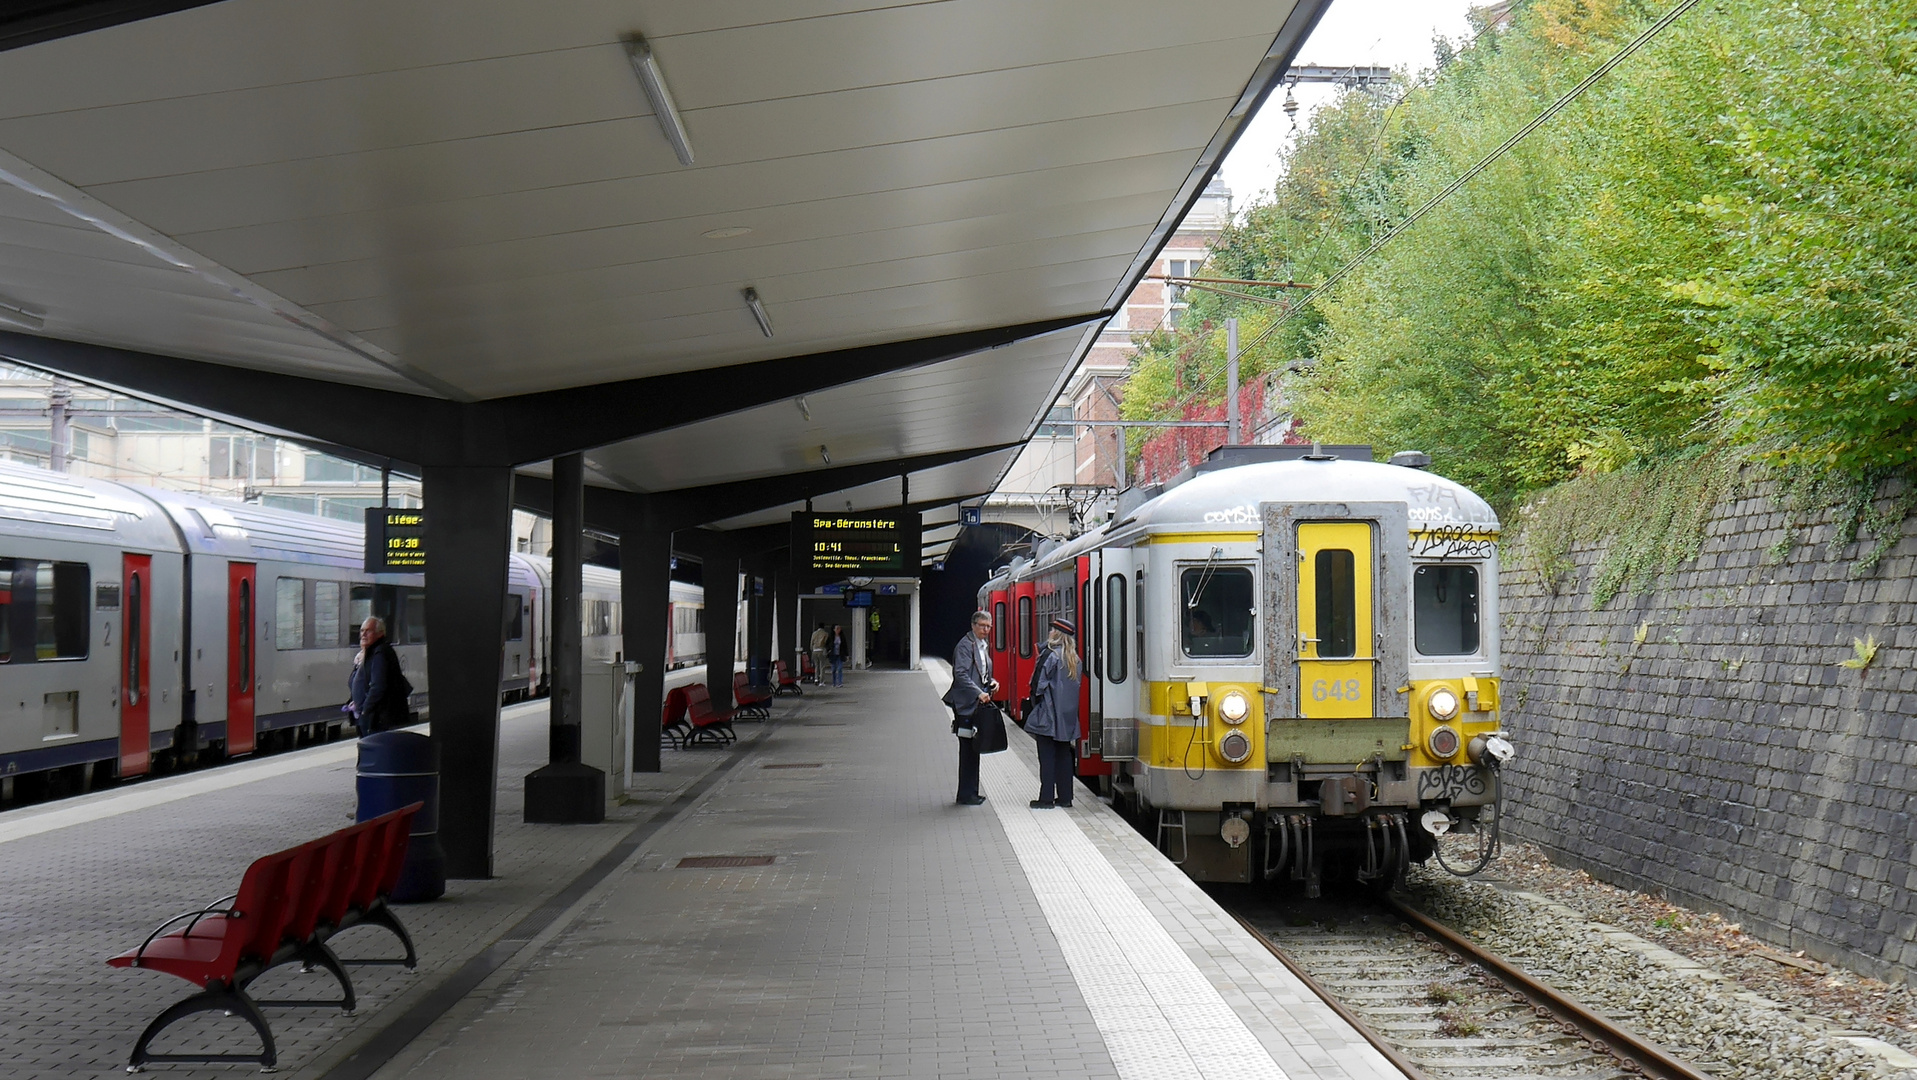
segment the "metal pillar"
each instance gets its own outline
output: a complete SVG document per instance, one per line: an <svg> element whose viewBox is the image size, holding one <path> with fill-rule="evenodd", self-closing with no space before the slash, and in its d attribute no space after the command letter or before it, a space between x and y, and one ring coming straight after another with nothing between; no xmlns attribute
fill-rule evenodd
<svg viewBox="0 0 1917 1080"><path fill-rule="evenodd" d="M427 467L421 476L427 512L427 633L431 642L427 671L432 713L431 736L440 766L439 838L445 853L448 878L491 878L499 732L499 675L503 661L508 562L512 539L512 470L507 467Z"/></svg>
<svg viewBox="0 0 1917 1080"><path fill-rule="evenodd" d="M582 621L581 608L584 510L583 459L578 453L553 458L553 559L550 633L552 678L550 702L549 764L526 776L525 820L530 823L597 823L604 818L605 774L581 762Z"/></svg>
<svg viewBox="0 0 1917 1080"><path fill-rule="evenodd" d="M66 473L69 469L70 446L69 413L72 397L71 390L62 385L55 385L49 394L50 447L49 460L49 472Z"/></svg>
<svg viewBox="0 0 1917 1080"><path fill-rule="evenodd" d="M749 619L748 628L748 669L758 675L761 681L757 685L775 685L771 675L772 642L774 622L772 609L776 598L772 577L772 560L767 556L761 555L754 558L747 578Z"/></svg>
<svg viewBox="0 0 1917 1080"><path fill-rule="evenodd" d="M721 711L733 708L732 687L735 660L738 608L738 579L740 560L736 553L721 552L706 556L703 566L705 609L706 682L714 708Z"/></svg>
<svg viewBox="0 0 1917 1080"><path fill-rule="evenodd" d="M1226 319L1227 338L1227 446L1240 444L1241 426L1239 400L1239 351L1238 322L1236 318Z"/></svg>
<svg viewBox="0 0 1917 1080"><path fill-rule="evenodd" d="M640 665L633 679L634 725L631 749L633 771L655 773L661 770L659 741L650 725L664 699L663 679L670 626L666 617L670 598L671 533L663 529L636 525L620 531L621 601L625 613L622 645L625 658Z"/></svg>
<svg viewBox="0 0 1917 1080"><path fill-rule="evenodd" d="M798 652L806 647L807 635L799 625L797 593L797 576L790 564L790 554L782 551L775 562L774 577L776 640L779 658L785 661L791 674L796 678L802 669Z"/></svg>

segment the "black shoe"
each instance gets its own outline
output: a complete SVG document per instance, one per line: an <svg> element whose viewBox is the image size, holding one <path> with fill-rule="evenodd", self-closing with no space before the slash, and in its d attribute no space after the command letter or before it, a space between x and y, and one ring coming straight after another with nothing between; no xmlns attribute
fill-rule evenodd
<svg viewBox="0 0 1917 1080"><path fill-rule="evenodd" d="M1038 799L1030 801L1029 806L1035 809L1048 809L1055 808L1058 804L1051 800Z"/></svg>
<svg viewBox="0 0 1917 1080"><path fill-rule="evenodd" d="M976 796L970 799L962 799L958 800L958 805L974 806L983 804L986 800L983 796Z"/></svg>
<svg viewBox="0 0 1917 1080"><path fill-rule="evenodd" d="M1073 804L1067 801L1056 802L1056 807L1069 809Z"/></svg>

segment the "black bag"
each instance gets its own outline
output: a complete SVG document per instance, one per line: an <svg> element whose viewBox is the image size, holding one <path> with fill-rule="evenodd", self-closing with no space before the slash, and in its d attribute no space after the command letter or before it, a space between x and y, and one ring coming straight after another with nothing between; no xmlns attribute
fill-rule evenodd
<svg viewBox="0 0 1917 1080"><path fill-rule="evenodd" d="M977 751L981 754L999 753L1008 749L1009 741L1002 715L995 704L980 705L970 718L977 731L975 738Z"/></svg>
<svg viewBox="0 0 1917 1080"><path fill-rule="evenodd" d="M375 730L387 730L407 726L411 721L410 699L414 692L414 688L404 673L400 657L389 643L381 642L379 646L385 650L389 659L389 685L380 709L382 715L372 719L371 728Z"/></svg>

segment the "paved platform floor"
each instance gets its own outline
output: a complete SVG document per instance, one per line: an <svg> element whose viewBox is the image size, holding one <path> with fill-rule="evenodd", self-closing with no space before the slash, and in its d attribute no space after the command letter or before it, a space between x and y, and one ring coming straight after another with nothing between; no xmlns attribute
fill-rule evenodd
<svg viewBox="0 0 1917 1080"><path fill-rule="evenodd" d="M425 959L419 972L361 968L359 1016L275 1011L283 1071L310 1080L529 1077L1271 1077L1383 1080L1398 1075L1120 818L1089 796L1068 812L1027 809L1035 784L1029 744L1015 729L1013 752L986 758L986 806L954 805L954 746L934 679L921 672L853 672L844 687L779 701L772 724L742 724L739 749L665 754L667 769L611 821L591 828L522 825L519 782L545 748L543 704L509 709L503 732L497 880L454 883L445 901L402 909ZM139 1028L188 986L158 974L107 969L102 959L137 942L153 922L228 890L249 857L346 822L352 802L351 743L150 783L0 817L0 876L12 901L0 918L0 1076L95 1077L118 1071ZM708 856L770 857L767 864L686 870L680 859ZM247 1076L251 1068L155 1067L155 1076ZM366 950L385 946L377 931L361 931ZM219 1037L212 1020L195 1038Z"/></svg>

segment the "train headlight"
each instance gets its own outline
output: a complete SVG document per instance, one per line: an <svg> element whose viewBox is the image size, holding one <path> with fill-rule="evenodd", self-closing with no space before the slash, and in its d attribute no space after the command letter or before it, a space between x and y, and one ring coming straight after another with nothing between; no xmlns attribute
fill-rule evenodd
<svg viewBox="0 0 1917 1080"><path fill-rule="evenodd" d="M1251 741L1242 731L1232 730L1218 744L1219 753L1227 761L1234 764L1245 761L1251 754Z"/></svg>
<svg viewBox="0 0 1917 1080"><path fill-rule="evenodd" d="M1461 745L1460 735L1456 730L1448 726L1440 726L1432 730L1427 741L1427 747L1434 758L1449 760L1457 754Z"/></svg>
<svg viewBox="0 0 1917 1080"><path fill-rule="evenodd" d="M1435 690L1428 699L1427 706L1430 713L1437 720L1450 720L1457 714L1459 707L1459 699L1451 689L1441 687Z"/></svg>
<svg viewBox="0 0 1917 1080"><path fill-rule="evenodd" d="M1225 694L1219 701L1219 714L1226 723L1233 725L1241 724L1247 717L1249 710L1248 698L1241 692L1234 690Z"/></svg>

